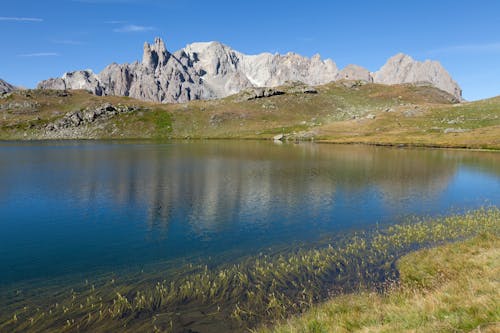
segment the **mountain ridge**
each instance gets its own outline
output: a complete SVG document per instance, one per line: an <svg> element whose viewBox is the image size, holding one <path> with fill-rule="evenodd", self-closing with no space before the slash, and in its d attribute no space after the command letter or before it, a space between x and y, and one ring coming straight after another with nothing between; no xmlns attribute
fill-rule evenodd
<svg viewBox="0 0 500 333"><path fill-rule="evenodd" d="M17 89L15 86L1 79L0 80L0 93L8 93Z"/></svg>
<svg viewBox="0 0 500 333"><path fill-rule="evenodd" d="M300 81L310 85L319 85L344 79L387 84L412 83L427 83L453 95L458 101L462 100L460 87L438 61L428 61L421 62L401 53L391 57L379 71L373 73L358 65L349 65L340 70L332 59L322 60L320 54L308 58L292 52L283 55L279 54L264 53L253 55L247 55L217 41L192 43L183 48L172 53L168 51L163 40L157 37L152 44L144 42L142 62L137 62L120 64L112 63L97 74L90 70L83 70L65 73L61 78L53 78L39 82L38 89L86 89L97 95L110 95L127 96L147 101L160 102L180 103L192 100L201 100L223 98L251 87L274 87L282 85L288 81Z"/></svg>

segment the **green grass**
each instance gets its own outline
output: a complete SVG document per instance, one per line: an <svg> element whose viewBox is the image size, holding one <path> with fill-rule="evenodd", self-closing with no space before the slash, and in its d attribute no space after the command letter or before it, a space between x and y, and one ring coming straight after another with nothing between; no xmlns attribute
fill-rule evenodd
<svg viewBox="0 0 500 333"><path fill-rule="evenodd" d="M233 330L241 331L260 323L282 320L295 313L306 311L314 304L333 296L364 289L385 290L398 277L398 272L392 264L403 255L418 248L432 246L485 233L500 235L500 210L495 208L472 211L466 214L428 220L414 221L371 232L358 234L330 244L313 248L298 248L286 252L250 257L236 264L211 267L205 265L187 266L179 270L174 277L142 277L135 283L124 283L116 279L73 286L48 300L27 299L17 296L9 300L11 312L2 311L0 319L0 331L23 332L46 330L61 332L72 330L86 330L96 332L117 330L124 331L151 330L155 328L161 331L178 330L182 325L182 319L176 313L192 313L193 309L199 310L197 320L202 320L209 313L213 324L223 323ZM325 323L319 320L307 323L309 331L321 331ZM366 304L358 307L343 306L344 312L355 313L362 311ZM413 273L413 285L426 280ZM402 271L403 281L410 281L409 275ZM349 324L354 329L357 321Z"/></svg>
<svg viewBox="0 0 500 333"><path fill-rule="evenodd" d="M290 320L272 328L261 328L260 332L413 332L498 332L500 328L500 237L494 234L485 233L470 240L431 249L424 249L405 256L398 261L397 266L400 273L400 281L391 286L388 292L382 294L377 292L363 291L337 297L319 306L315 307L299 317Z"/></svg>

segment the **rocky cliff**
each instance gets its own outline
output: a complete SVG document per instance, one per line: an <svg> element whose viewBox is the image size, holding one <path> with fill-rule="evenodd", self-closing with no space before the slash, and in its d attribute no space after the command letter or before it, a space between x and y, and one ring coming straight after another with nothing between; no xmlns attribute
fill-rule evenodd
<svg viewBox="0 0 500 333"><path fill-rule="evenodd" d="M373 74L374 82L384 84L417 83L425 83L430 84L440 89L449 93L459 99L461 99L462 91L458 84L452 78L439 62L427 60L423 62L416 61L408 55L400 53L390 58L384 66L378 71Z"/></svg>
<svg viewBox="0 0 500 333"><path fill-rule="evenodd" d="M3 93L7 93L12 91L16 89L16 87L1 79L0 80L0 94Z"/></svg>
<svg viewBox="0 0 500 333"><path fill-rule="evenodd" d="M156 38L153 44L144 43L142 62L127 64L111 64L98 74L94 74L91 70L78 71L64 74L61 78L45 80L39 83L38 88L45 89L84 89L98 95L113 95L128 96L139 99L157 102L184 102L196 99L211 99L225 97L251 87L273 87L281 85L288 81L300 81L310 85L318 85L342 79L357 80L387 84L427 82L461 99L461 89L438 62L428 61L422 63L404 55L398 55L392 58L377 73L371 73L366 69L356 65L350 65L340 71L331 59L324 60L318 55L307 58L291 52L285 55L265 53L257 55L246 55L218 42L198 43L191 44L180 50L170 54L161 38Z"/></svg>

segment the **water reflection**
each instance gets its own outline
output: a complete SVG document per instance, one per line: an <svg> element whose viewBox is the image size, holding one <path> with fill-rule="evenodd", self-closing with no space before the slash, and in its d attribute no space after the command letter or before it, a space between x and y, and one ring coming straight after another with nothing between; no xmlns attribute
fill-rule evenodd
<svg viewBox="0 0 500 333"><path fill-rule="evenodd" d="M402 215L446 213L450 208L472 207L484 204L486 199L495 204L500 203L500 154L435 150L412 150L357 146L343 146L307 144L278 146L265 142L221 142L210 142L154 144L137 142L124 144L105 142L36 143L32 144L5 143L0 146L0 245L0 262L13 265L13 270L2 279L35 277L41 274L60 274L64 271L85 270L96 266L108 268L192 255L198 253L211 255L235 249L248 253L278 243L313 240L325 233L351 228L363 228L374 224L396 222ZM50 258L61 251L68 251L68 256L48 265Z"/></svg>

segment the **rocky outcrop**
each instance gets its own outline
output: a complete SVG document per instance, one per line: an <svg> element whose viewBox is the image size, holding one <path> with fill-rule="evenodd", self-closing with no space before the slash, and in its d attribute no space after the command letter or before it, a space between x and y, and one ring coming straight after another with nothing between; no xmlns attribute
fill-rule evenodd
<svg viewBox="0 0 500 333"><path fill-rule="evenodd" d="M129 64L111 64L98 74L88 70L65 73L62 78L52 79L40 82L38 89L85 89L97 95L113 95L128 96L139 99L157 102L185 102L190 100L223 98L249 88L279 86L291 81L299 81L309 85L319 85L338 80L350 80L368 82L377 82L386 84L427 82L456 96L460 96L460 89L438 62L429 62L419 63L407 56L402 58L394 57L379 71L373 74L360 66L350 65L340 71L332 60L322 60L319 54L309 58L293 53L288 53L284 55L267 53L256 55L246 55L218 42L198 43L191 44L180 50L170 54L161 38L156 38L153 44L144 43L142 61Z"/></svg>
<svg viewBox="0 0 500 333"><path fill-rule="evenodd" d="M33 102L29 101L22 101L18 102L0 103L0 111L6 110L10 111L14 114L25 114L34 113L38 112L40 105L38 102L34 101Z"/></svg>
<svg viewBox="0 0 500 333"><path fill-rule="evenodd" d="M462 91L458 84L452 79L450 75L439 62L428 60L421 62L415 60L407 55L400 53L390 58L384 66L378 71L373 74L374 82L384 84L399 84L404 83L429 84L442 90L452 95L460 101L462 98Z"/></svg>
<svg viewBox="0 0 500 333"><path fill-rule="evenodd" d="M243 100L250 100L268 97L285 94L285 92L284 91L272 88L262 88L259 87L255 88L249 88L245 90L242 92Z"/></svg>
<svg viewBox="0 0 500 333"><path fill-rule="evenodd" d="M69 112L63 117L52 123L47 124L45 128L46 132L56 132L65 129L75 128L108 119L120 113L130 113L138 110L138 107L118 105L117 106L107 103L98 107L91 107L84 109L86 110Z"/></svg>
<svg viewBox="0 0 500 333"><path fill-rule="evenodd" d="M0 94L7 93L12 92L10 91L16 90L16 87L1 79L0 80Z"/></svg>

